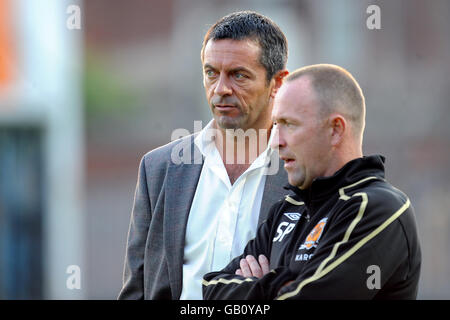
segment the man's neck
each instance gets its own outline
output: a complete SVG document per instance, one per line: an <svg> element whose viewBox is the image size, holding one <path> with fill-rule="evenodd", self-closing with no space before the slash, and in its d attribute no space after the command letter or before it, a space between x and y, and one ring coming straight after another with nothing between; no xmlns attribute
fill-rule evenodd
<svg viewBox="0 0 450 320"><path fill-rule="evenodd" d="M249 165L263 152L267 149L271 131L271 127L267 129L261 129L257 130L253 129L249 129L245 131L241 129L230 129L224 130L220 129L216 131L215 144L223 160L224 164L231 164L229 165L237 164L241 165L245 164Z"/></svg>
<svg viewBox="0 0 450 320"><path fill-rule="evenodd" d="M349 162L355 159L360 158L363 156L362 150L356 148L354 149L348 149L341 152L339 152L335 153L334 157L332 157L333 161L330 161L330 166L329 164L328 169L324 176L331 176L333 175L344 166Z"/></svg>
<svg viewBox="0 0 450 320"><path fill-rule="evenodd" d="M225 130L216 126L215 144L221 157L231 182L233 184L235 180L247 170L260 154L267 149L271 131L271 127L257 130L253 129L244 130L240 129L235 130L231 129Z"/></svg>

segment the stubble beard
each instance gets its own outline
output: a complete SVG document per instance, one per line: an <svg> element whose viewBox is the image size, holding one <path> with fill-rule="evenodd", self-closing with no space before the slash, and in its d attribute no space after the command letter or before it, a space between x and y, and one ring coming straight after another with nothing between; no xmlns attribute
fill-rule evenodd
<svg viewBox="0 0 450 320"><path fill-rule="evenodd" d="M219 128L223 130L231 129L235 130L237 129L241 129L245 130L247 127L248 115L246 115L241 112L238 116L233 117L225 115L219 115L215 114L214 117Z"/></svg>
<svg viewBox="0 0 450 320"><path fill-rule="evenodd" d="M299 168L291 168L293 169L286 170L288 174L288 180L291 185L298 187L302 187L304 184L306 179L305 172L303 171Z"/></svg>

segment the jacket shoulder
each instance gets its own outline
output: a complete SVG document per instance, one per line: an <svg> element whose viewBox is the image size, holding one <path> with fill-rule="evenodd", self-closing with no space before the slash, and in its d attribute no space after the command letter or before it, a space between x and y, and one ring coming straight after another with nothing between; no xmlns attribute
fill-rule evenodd
<svg viewBox="0 0 450 320"><path fill-rule="evenodd" d="M385 207L389 207L394 209L399 208L407 203L411 202L410 201L407 195L402 191L395 187L385 180L380 180L374 182L364 189L364 192L367 193L369 199L369 203L372 203L374 205L382 205Z"/></svg>
<svg viewBox="0 0 450 320"><path fill-rule="evenodd" d="M156 148L148 152L142 157L141 161L146 168L160 169L168 167L171 164L191 163L193 164L198 162L201 163L201 153L195 145L194 140L198 133L195 133L178 139L164 145Z"/></svg>
<svg viewBox="0 0 450 320"><path fill-rule="evenodd" d="M367 193L368 199L367 207L369 212L373 214L372 218L378 221L387 222L391 220L396 221L394 225L401 226L406 237L407 238L417 238L417 229L415 219L415 210L408 196L402 191L393 186L388 181L381 181L374 183L364 191Z"/></svg>

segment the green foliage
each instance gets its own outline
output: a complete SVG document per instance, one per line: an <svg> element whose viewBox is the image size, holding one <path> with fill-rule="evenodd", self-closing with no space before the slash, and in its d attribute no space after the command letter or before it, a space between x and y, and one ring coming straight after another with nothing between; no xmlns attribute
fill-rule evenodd
<svg viewBox="0 0 450 320"><path fill-rule="evenodd" d="M84 89L86 112L87 117L94 117L106 114L111 115L126 115L133 111L137 105L138 93L127 85L120 77L118 73L98 56L91 54L87 54L85 61L85 68L83 85Z"/></svg>

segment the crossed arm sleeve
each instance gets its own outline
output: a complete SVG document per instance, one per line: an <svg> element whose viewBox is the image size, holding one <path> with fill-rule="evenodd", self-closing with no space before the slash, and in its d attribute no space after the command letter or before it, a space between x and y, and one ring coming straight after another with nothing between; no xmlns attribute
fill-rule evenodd
<svg viewBox="0 0 450 320"><path fill-rule="evenodd" d="M290 273L288 277L285 269L281 274L276 270L272 270L260 279L253 277L245 277L235 274L235 271L240 268L239 261L249 255L256 257L262 254L270 258L270 246L271 230L275 212L277 208L277 203L270 209L268 219L259 227L255 238L249 241L244 250L243 254L235 258L221 271L208 273L204 276L203 285L203 299L240 300L244 299L249 300L269 299L277 294L279 283L283 283L283 278L291 278Z"/></svg>
<svg viewBox="0 0 450 320"><path fill-rule="evenodd" d="M238 262L234 261L222 271L205 275L203 285L204 299L253 299L257 300L280 299L370 299L375 297L380 291L390 287L400 286L397 291L402 298L409 293L402 293L403 288L407 292L410 265L408 256L409 250L403 225L398 219L400 215L412 210L408 199L403 203L387 201L369 204L366 196L357 195L346 201L337 216L330 220L312 257L301 267L295 267L295 252L291 253L291 263L287 266L279 266L261 278L244 278L233 274ZM248 245L244 254L250 254L262 243L270 243L269 235L262 229L252 244ZM376 277L371 277L375 272L379 272ZM296 251L298 246L291 246Z"/></svg>

